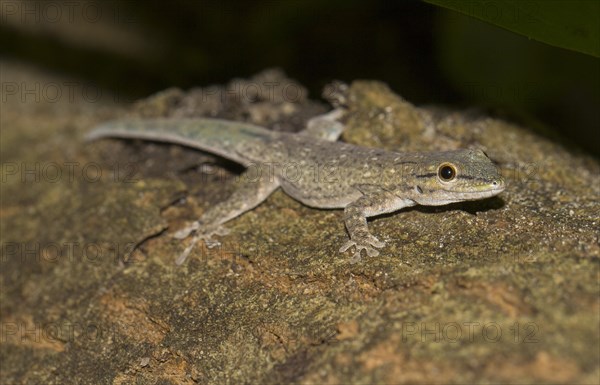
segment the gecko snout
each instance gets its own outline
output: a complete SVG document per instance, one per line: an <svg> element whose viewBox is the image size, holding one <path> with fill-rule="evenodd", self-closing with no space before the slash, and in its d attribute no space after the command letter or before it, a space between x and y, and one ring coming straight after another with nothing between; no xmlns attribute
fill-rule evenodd
<svg viewBox="0 0 600 385"><path fill-rule="evenodd" d="M496 178L498 179L494 179L491 183L492 188L495 190L500 190L500 191L504 190L505 186L505 182L503 178L501 177Z"/></svg>

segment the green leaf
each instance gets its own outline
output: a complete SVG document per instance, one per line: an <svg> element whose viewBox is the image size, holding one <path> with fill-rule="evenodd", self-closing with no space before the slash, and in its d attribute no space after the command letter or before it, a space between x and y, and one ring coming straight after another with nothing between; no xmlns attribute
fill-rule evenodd
<svg viewBox="0 0 600 385"><path fill-rule="evenodd" d="M425 0L426 2L456 11L526 36L531 39L537 40L547 44L600 57L600 1L594 0L548 0L544 1L522 0L495 0L491 1L477 0L462 1L456 0Z"/></svg>

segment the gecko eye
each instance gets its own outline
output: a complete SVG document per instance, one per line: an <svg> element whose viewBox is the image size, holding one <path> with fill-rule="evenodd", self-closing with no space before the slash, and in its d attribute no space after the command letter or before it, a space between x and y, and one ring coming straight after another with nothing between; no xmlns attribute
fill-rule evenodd
<svg viewBox="0 0 600 385"><path fill-rule="evenodd" d="M444 163L438 169L438 175L441 180L447 182L453 180L456 176L456 169L452 164Z"/></svg>

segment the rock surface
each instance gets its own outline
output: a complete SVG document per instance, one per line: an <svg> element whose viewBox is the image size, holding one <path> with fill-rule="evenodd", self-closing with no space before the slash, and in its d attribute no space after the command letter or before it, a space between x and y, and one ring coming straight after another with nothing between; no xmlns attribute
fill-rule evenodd
<svg viewBox="0 0 600 385"><path fill-rule="evenodd" d="M396 150L444 150L478 146L497 162L509 184L498 198L434 208L416 207L370 221L371 230L387 243L380 256L352 266L338 249L346 238L341 210L311 210L278 191L259 207L228 224L230 232L219 249L197 248L183 267L173 263L185 246L168 235L232 192L240 168L213 156L177 146L137 141L106 140L85 144L81 137L98 122L128 114L142 116L209 116L242 120L279 130L298 131L312 115L327 111L327 105L308 99L304 88L277 71L266 71L251 79L185 92L172 88L127 108L105 97L91 101L78 84L72 98L53 99L42 91L55 83L64 91L67 81L3 61L2 84L14 84L18 91L3 94L2 110L1 301L2 339L0 349L2 383L31 383L148 384L241 383L439 383L494 382L599 383L599 277L600 167L597 161L523 127L477 113L414 107L380 82L360 81L324 95L349 107L344 141ZM23 93L38 84L40 98Z"/></svg>

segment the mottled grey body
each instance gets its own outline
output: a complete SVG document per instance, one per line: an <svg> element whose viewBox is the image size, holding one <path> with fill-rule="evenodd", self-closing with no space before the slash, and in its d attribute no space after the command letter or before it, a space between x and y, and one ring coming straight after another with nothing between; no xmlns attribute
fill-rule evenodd
<svg viewBox="0 0 600 385"><path fill-rule="evenodd" d="M182 263L197 240L204 239L209 246L216 242L211 238L215 234L225 234L222 224L253 208L267 198L279 186L290 196L309 206L319 208L345 208L345 225L351 238L339 251L345 251L351 247L357 248L352 261L359 261L362 248L371 256L376 256L383 244L368 231L366 218L418 204L429 205L441 205L459 201L479 199L495 195L504 190L504 182L494 165L481 150L463 150L433 153L399 153L357 146L335 141L344 128L336 119L343 113L337 109L331 113L312 119L306 130L299 134L274 132L251 124L212 119L182 119L126 120L107 123L90 132L88 139L115 137L144 139L181 144L214 153L242 164L247 168L241 179L242 183L230 198L210 209L196 222L175 234L176 238L184 238L194 231L194 240L178 259L178 263Z"/></svg>

